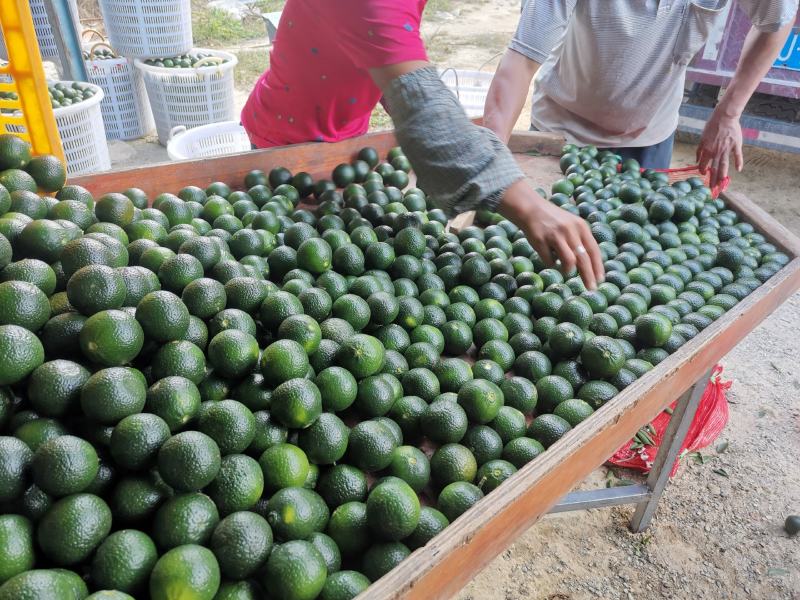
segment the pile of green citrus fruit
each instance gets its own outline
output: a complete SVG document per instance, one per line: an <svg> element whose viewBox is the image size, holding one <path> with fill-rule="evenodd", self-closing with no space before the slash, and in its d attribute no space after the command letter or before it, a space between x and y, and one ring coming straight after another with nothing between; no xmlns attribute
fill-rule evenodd
<svg viewBox="0 0 800 600"><path fill-rule="evenodd" d="M0 599L139 598L338 600L353 598L629 385L703 330L780 269L787 259L695 179L673 184L611 154L567 146L561 163L566 178L555 183L552 201L588 220L604 254L607 276L597 291L587 291L576 275L545 267L516 226L493 213L478 212L475 225L449 233L444 212L430 207L423 191L409 186L409 163L398 147L382 162L371 147L321 181L282 167L249 173L240 191L218 182L149 197L135 188L96 197L81 187L32 176L30 148L18 139L0 135L0 356Z"/></svg>
<svg viewBox="0 0 800 600"><path fill-rule="evenodd" d="M86 84L79 82L58 82L48 84L48 91L52 108L56 109L80 103L94 96L96 92L94 88Z"/></svg>
<svg viewBox="0 0 800 600"><path fill-rule="evenodd" d="M143 63L152 66L167 68L174 68L178 69L185 68L193 68L201 61L208 58L214 58L218 60L215 64L223 64L229 62L229 59L208 53L198 52L199 53L186 54L174 57L160 58L151 58L143 60ZM211 66L211 63L203 63L199 66Z"/></svg>
<svg viewBox="0 0 800 600"><path fill-rule="evenodd" d="M118 58L117 54L112 50L108 48L96 48L90 52L91 51L84 50L82 53L83 58L85 61L94 60L105 60L114 59Z"/></svg>
<svg viewBox="0 0 800 600"><path fill-rule="evenodd" d="M15 92L7 91L0 91L0 113L5 114L13 114L18 109L14 108L10 108L7 106L3 107L4 101L16 103L19 99L19 95Z"/></svg>

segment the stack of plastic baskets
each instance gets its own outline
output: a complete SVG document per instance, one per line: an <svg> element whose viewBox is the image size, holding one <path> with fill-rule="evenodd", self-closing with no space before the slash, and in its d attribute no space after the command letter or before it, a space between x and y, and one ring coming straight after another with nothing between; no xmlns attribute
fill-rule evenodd
<svg viewBox="0 0 800 600"><path fill-rule="evenodd" d="M94 50L99 46L111 47L103 41L83 47L89 52L89 59L85 61L86 70L90 82L102 88L104 96L101 106L102 114L108 139L130 140L140 138L153 130L154 126L153 118L148 102L142 75L134 66L132 60L123 57L94 59Z"/></svg>
<svg viewBox="0 0 800 600"><path fill-rule="evenodd" d="M52 28L49 21L45 2L49 0L30 0L30 7L39 47L42 58L59 58L59 54ZM70 9L74 19L76 19L78 14L77 0L69 0ZM80 32L80 28L76 22L76 29Z"/></svg>
<svg viewBox="0 0 800 600"><path fill-rule="evenodd" d="M100 87L92 84L80 83L81 86L88 86L94 89L95 93L92 97L70 106L61 107L53 110L66 159L68 175L74 175L109 170L111 166L101 106L104 95ZM62 81L66 85L70 85L74 82Z"/></svg>
<svg viewBox="0 0 800 600"><path fill-rule="evenodd" d="M160 143L165 146L169 141L171 132L175 126L183 126L189 129L203 125L237 119L234 98L234 69L238 61L234 55L223 51L204 49L194 49L189 54L204 54L208 57L197 62L195 67L187 68L171 68L148 65L138 58L133 63L142 72Z"/></svg>
<svg viewBox="0 0 800 600"><path fill-rule="evenodd" d="M251 142L244 128L235 120L201 126L187 131L185 127L176 127L171 133L171 138L167 146L167 151L171 160L183 160L217 156L249 151L251 147Z"/></svg>
<svg viewBox="0 0 800 600"><path fill-rule="evenodd" d="M100 0L100 6L110 43L120 55L133 58L153 58L177 56L189 51L193 44L191 14L191 0Z"/></svg>
<svg viewBox="0 0 800 600"><path fill-rule="evenodd" d="M445 84L456 96L469 117L483 116L484 106L493 74L478 71L462 70L448 68L440 71L440 78Z"/></svg>

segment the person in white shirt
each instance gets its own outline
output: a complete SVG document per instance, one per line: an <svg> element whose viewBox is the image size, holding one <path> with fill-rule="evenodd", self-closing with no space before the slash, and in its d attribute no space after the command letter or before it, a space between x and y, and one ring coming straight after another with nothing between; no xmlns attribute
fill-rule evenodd
<svg viewBox="0 0 800 600"><path fill-rule="evenodd" d="M706 41L713 24L730 0L527 0L515 35L500 64L489 91L485 107L484 124L506 142L524 104L535 74L530 128L562 134L569 142L609 149L648 168L669 168L687 66ZM736 170L743 169L741 115L756 87L772 65L791 30L798 8L798 0L737 0L753 22L732 80L706 125L697 150L697 159L703 173L710 168L712 187L728 176L731 152Z"/></svg>

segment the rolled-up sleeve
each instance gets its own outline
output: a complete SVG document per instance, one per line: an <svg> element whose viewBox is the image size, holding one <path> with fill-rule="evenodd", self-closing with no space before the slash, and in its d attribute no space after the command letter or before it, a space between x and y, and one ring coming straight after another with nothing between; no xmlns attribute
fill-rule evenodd
<svg viewBox="0 0 800 600"><path fill-rule="evenodd" d="M767 32L775 32L796 19L798 8L798 0L738 0L739 6L746 12L752 23L753 27L760 31Z"/></svg>
<svg viewBox="0 0 800 600"><path fill-rule="evenodd" d="M394 122L397 138L414 169L419 185L448 216L480 208L496 210L507 187L525 177L507 147L489 130L472 123L455 97L441 81L434 67L417 70L397 78L383 91L387 108Z"/></svg>
<svg viewBox="0 0 800 600"><path fill-rule="evenodd" d="M552 50L561 39L577 4L577 0L528 0L523 11L515 34L510 44L509 48L541 64L547 59Z"/></svg>

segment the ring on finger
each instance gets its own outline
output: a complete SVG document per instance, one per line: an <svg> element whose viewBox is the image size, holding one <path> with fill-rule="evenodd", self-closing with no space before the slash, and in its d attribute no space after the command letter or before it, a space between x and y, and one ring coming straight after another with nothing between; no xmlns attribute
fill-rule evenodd
<svg viewBox="0 0 800 600"><path fill-rule="evenodd" d="M586 252L586 250L584 246L582 245L580 245L575 248L574 252L579 255L587 253Z"/></svg>

